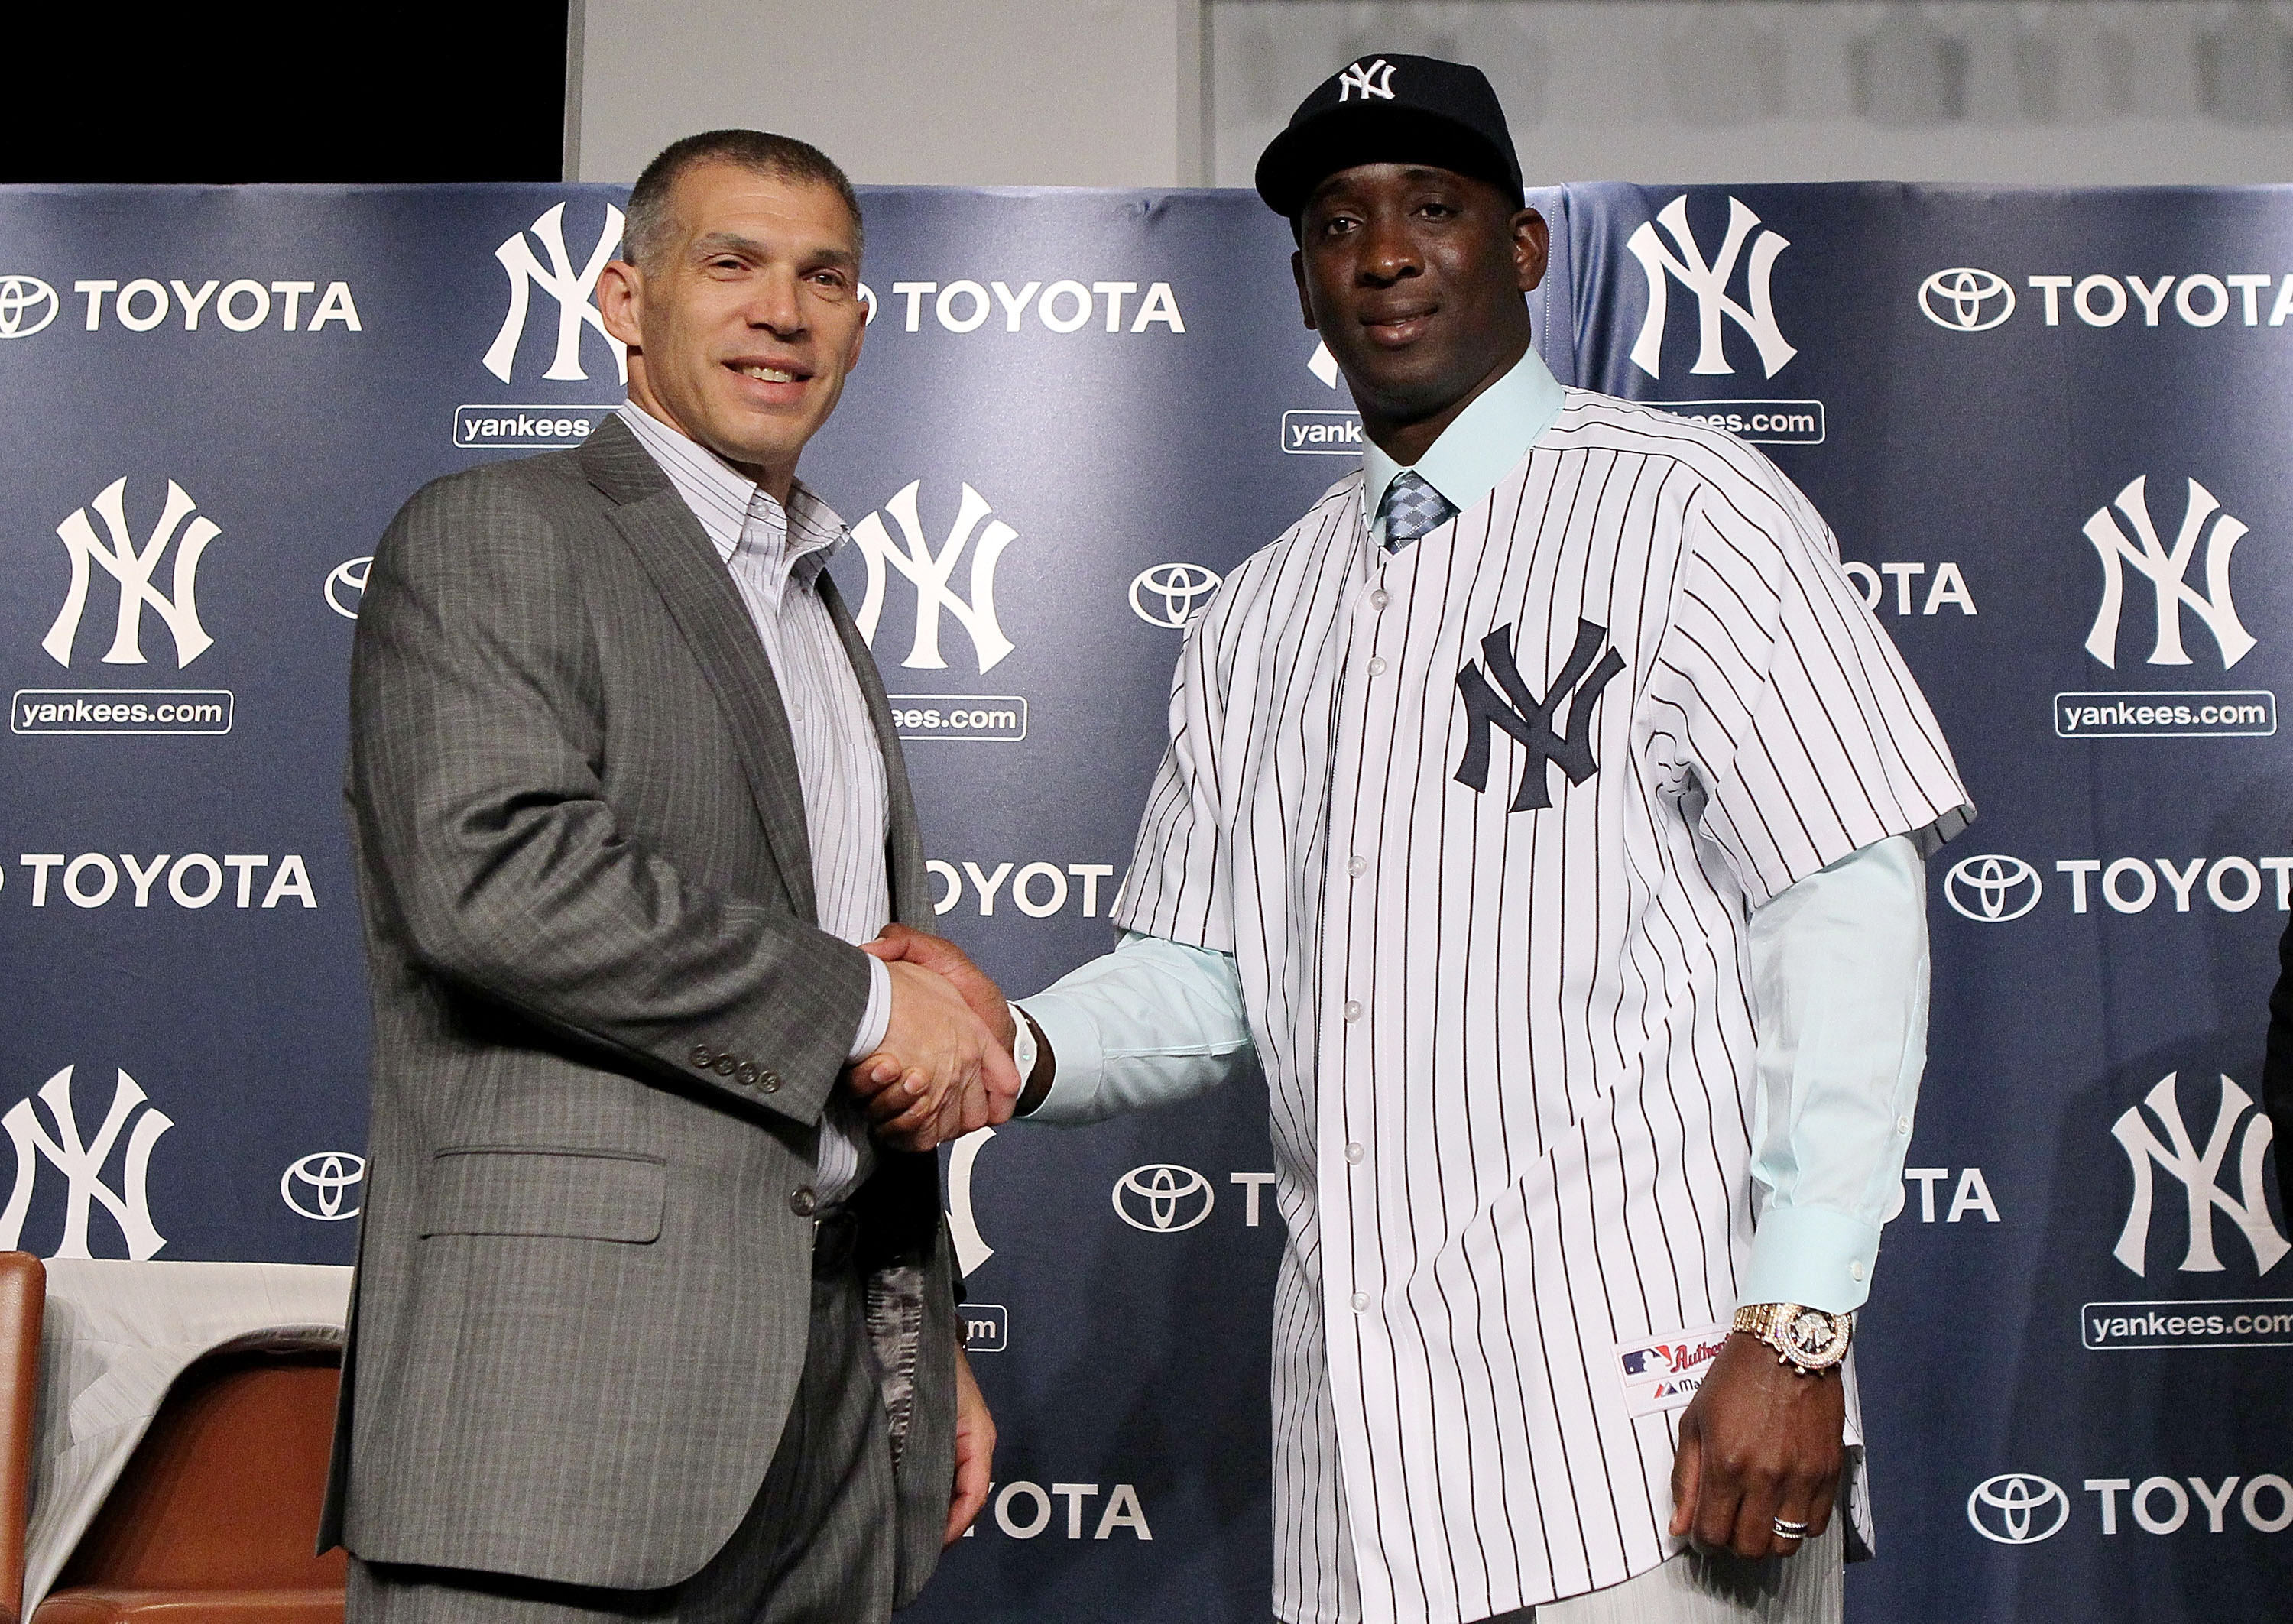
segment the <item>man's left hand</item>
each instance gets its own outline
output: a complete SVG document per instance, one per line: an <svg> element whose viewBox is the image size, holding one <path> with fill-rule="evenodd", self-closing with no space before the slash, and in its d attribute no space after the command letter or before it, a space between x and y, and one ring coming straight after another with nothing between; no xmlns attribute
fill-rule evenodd
<svg viewBox="0 0 2293 1624"><path fill-rule="evenodd" d="M1673 1536L1689 1534L1699 1549L1727 1549L1747 1560L1796 1552L1805 1541L1776 1534L1775 1520L1807 1524L1809 1540L1823 1534L1832 1514L1843 1461L1844 1389L1838 1370L1803 1375L1785 1365L1759 1339L1741 1332L1730 1334L1693 1401L1682 1414L1672 1482L1676 1508L1670 1526Z"/></svg>
<svg viewBox="0 0 2293 1624"><path fill-rule="evenodd" d="M944 1539L944 1548L953 1544L968 1529L985 1504L991 1482L992 1460L996 1437L994 1422L961 1348L956 1350L957 1406L953 1492Z"/></svg>

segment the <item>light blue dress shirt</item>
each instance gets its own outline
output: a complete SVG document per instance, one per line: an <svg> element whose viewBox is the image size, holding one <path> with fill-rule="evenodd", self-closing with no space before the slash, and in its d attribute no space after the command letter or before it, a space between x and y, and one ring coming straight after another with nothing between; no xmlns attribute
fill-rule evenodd
<svg viewBox="0 0 2293 1624"><path fill-rule="evenodd" d="M1752 1168L1761 1207L1740 1303L1792 1302L1838 1313L1859 1308L1867 1298L1884 1218L1900 1181L1925 1054L1929 972L1923 862L1911 839L1900 835L1875 843L1788 886L1750 916L1748 940L1756 1046ZM1056 1062L1056 1080L1032 1119L1075 1124L1198 1095L1248 1065L1253 1047L1233 956L1163 939L1128 933L1115 949L1019 1003L1041 1030ZM1511 472L1560 413L1564 393L1534 350L1460 413L1413 470L1461 511L1469 510ZM1400 465L1373 443L1365 452L1364 512L1373 542L1383 542L1376 509Z"/></svg>

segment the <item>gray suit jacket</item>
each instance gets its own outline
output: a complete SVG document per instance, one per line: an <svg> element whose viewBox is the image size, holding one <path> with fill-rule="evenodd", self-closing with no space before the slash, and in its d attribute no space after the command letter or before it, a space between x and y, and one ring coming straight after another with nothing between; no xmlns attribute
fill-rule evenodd
<svg viewBox="0 0 2293 1624"><path fill-rule="evenodd" d="M867 997L864 957L819 930L798 768L774 674L726 569L668 481L623 426L611 419L579 449L482 467L432 483L403 507L375 553L353 647L348 790L375 1010L370 1157L351 1337L321 1545L338 1540L365 1560L471 1568L584 1585L650 1588L689 1578L725 1542L763 1483L806 1354L814 1143ZM857 1198L871 1266L925 1271L913 1409L898 1472L901 1601L914 1596L936 1561L952 1479L954 1296L934 1157L887 1154ZM820 585L866 694L888 772L890 893L900 917L930 918L917 820L879 678L831 581Z"/></svg>

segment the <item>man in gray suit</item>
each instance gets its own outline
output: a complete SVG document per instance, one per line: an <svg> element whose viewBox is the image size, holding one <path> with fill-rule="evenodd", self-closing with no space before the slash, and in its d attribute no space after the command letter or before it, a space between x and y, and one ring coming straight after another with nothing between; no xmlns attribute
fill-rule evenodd
<svg viewBox="0 0 2293 1624"><path fill-rule="evenodd" d="M605 323L628 347L629 401L579 449L482 467L429 485L403 508L376 553L353 650L349 788L376 1019L369 1181L324 1539L349 1548L352 1623L880 1620L912 1599L984 1499L993 1430L960 1349L934 1159L871 1141L843 1076L855 1055L896 1053L945 1133L1006 1118L1018 1082L1007 1056L944 982L853 945L931 911L916 820L879 678L822 565L845 531L794 472L862 348L859 209L842 172L803 142L735 130L679 141L650 165L630 198L625 253L599 282Z"/></svg>

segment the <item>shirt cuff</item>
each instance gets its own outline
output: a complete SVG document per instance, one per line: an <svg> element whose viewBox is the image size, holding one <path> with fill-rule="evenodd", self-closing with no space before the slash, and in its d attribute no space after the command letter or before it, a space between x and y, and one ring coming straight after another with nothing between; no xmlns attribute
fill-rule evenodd
<svg viewBox="0 0 2293 1624"><path fill-rule="evenodd" d="M1877 1226L1824 1208L1770 1208L1759 1220L1738 1305L1785 1302L1837 1314L1853 1312L1867 1301L1880 1238Z"/></svg>
<svg viewBox="0 0 2293 1624"><path fill-rule="evenodd" d="M1029 1116L1049 1121L1091 1119L1086 1114L1096 1101L1105 1059L1096 1022L1063 995L1047 991L1015 1005L1033 1019L1050 1051L1056 1069L1051 1087Z"/></svg>
<svg viewBox="0 0 2293 1624"><path fill-rule="evenodd" d="M891 1011L891 990L887 965L871 955L865 956L870 967L870 987L868 1001L857 1029L848 1059L856 1062L880 1049L887 1032Z"/></svg>

